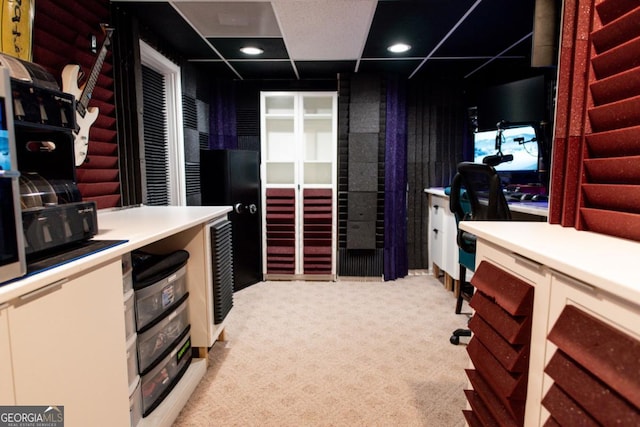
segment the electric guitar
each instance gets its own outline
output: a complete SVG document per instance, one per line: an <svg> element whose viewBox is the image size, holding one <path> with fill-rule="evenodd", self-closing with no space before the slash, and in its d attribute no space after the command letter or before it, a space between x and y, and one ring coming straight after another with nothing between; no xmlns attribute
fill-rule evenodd
<svg viewBox="0 0 640 427"><path fill-rule="evenodd" d="M99 111L98 107L87 107L89 103L107 53L107 49L111 42L111 36L114 30L103 25L103 30L106 35L99 53L93 66L90 74L86 82L82 87L78 87L78 83L79 75L81 70L79 65L74 64L66 65L62 72L62 81L63 91L71 94L76 97L76 124L74 132L73 130L74 140L75 165L80 166L85 160L87 155L89 139L89 129L98 117Z"/></svg>

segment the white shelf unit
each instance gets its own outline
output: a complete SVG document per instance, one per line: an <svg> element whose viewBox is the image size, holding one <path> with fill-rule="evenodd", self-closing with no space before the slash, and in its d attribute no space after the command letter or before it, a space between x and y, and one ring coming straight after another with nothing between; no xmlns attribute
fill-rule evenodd
<svg viewBox="0 0 640 427"><path fill-rule="evenodd" d="M263 240L263 264L265 268L265 278L289 278L312 277L316 279L333 280L335 276L336 231L337 131L337 92L261 92L261 167L264 235Z"/></svg>

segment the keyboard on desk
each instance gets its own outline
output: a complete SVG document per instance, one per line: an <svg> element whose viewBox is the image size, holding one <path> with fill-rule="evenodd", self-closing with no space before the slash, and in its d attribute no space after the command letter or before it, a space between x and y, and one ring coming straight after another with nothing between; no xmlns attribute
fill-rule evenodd
<svg viewBox="0 0 640 427"><path fill-rule="evenodd" d="M504 190L503 192L505 196L506 202L521 202L525 201L534 202L548 202L548 196L543 194L538 194L528 193L516 191ZM489 195L488 191L481 190L476 192L478 198L483 199L488 199Z"/></svg>
<svg viewBox="0 0 640 427"><path fill-rule="evenodd" d="M548 196L543 194L536 194L526 193L515 191L504 191L505 199L506 197L507 202L519 202L523 201L540 202L548 202Z"/></svg>

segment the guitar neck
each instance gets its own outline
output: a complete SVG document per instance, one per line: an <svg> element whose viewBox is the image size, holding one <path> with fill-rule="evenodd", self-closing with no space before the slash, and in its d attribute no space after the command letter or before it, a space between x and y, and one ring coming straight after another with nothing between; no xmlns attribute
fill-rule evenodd
<svg viewBox="0 0 640 427"><path fill-rule="evenodd" d="M91 72L89 78L88 78L81 95L77 103L76 108L78 112L81 116L84 116L96 84L107 53L107 49L111 35L111 29L107 34L98 56L94 64Z"/></svg>

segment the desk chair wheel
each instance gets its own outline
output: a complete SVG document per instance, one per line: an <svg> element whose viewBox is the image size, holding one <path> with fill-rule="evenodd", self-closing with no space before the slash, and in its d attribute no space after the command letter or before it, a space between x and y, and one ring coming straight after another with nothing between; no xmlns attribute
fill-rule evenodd
<svg viewBox="0 0 640 427"><path fill-rule="evenodd" d="M465 337L470 337L472 332L468 329L456 329L450 338L450 343L454 345L458 345L460 341L460 337L464 336Z"/></svg>

